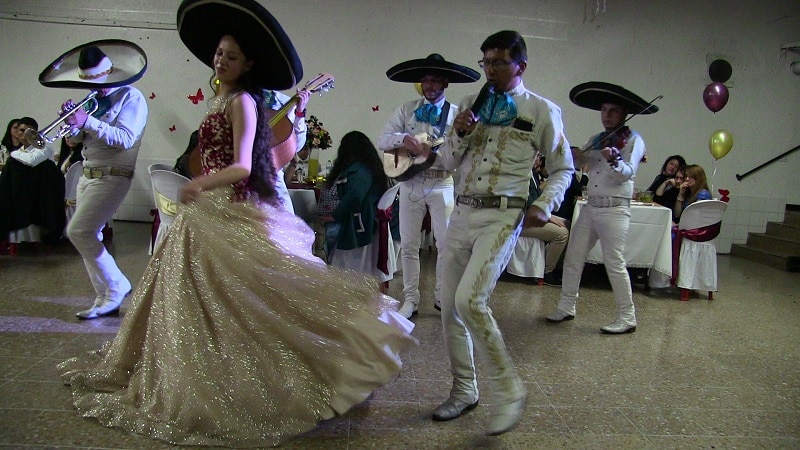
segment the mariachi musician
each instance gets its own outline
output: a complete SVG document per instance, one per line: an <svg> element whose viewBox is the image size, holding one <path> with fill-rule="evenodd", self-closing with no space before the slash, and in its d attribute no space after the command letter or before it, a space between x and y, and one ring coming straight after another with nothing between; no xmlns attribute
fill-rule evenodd
<svg viewBox="0 0 800 450"><path fill-rule="evenodd" d="M393 153L384 155L384 161L391 161L398 157L398 148L406 155L416 155L422 152L422 146L446 135L452 126L459 107L446 101L444 92L450 83L471 83L480 79L480 74L476 70L446 61L440 54L431 54L427 58L405 61L390 68L386 73L389 80L406 83L419 83L422 98L405 103L394 111L384 127L377 143L378 150ZM404 174L387 173L401 181L399 211L399 223L401 239L401 254L404 288L404 301L399 312L408 319L417 313L420 301L419 282L419 251L421 243L421 227L427 211L429 211L437 248L436 285L434 295L434 306L440 311L441 281L441 254L450 215L454 207L454 193L452 172L444 169L436 154L432 154L422 165L410 166Z"/></svg>
<svg viewBox="0 0 800 450"><path fill-rule="evenodd" d="M67 236L82 256L96 295L92 306L76 314L79 319L92 319L118 313L121 304L133 287L101 240L101 229L110 221L130 189L138 154L148 115L148 106L142 93L130 84L141 78L147 69L147 59L143 50L135 44L121 40L103 40L88 43L75 48L62 55L40 74L39 82L46 87L81 88L93 91L80 104L93 95L97 107L91 114L69 100L62 105L62 119L67 126L70 141L83 142L84 170L77 187L76 209L67 226Z"/></svg>
<svg viewBox="0 0 800 450"><path fill-rule="evenodd" d="M546 321L557 322L574 319L582 271L589 252L599 239L603 250L603 261L617 304L617 314L614 322L601 327L601 332L609 334L621 334L635 332L637 324L630 280L626 267L624 252L630 221L630 202L633 192L635 173L646 152L645 143L641 135L625 125L628 114L651 114L657 112L658 108L627 89L610 83L592 81L575 86L569 93L570 100L578 106L598 111L605 131L591 137L581 152L576 152L580 159L575 161L576 166L589 165L588 202L573 225L564 261L562 292L556 311L546 316Z"/></svg>
<svg viewBox="0 0 800 450"><path fill-rule="evenodd" d="M295 154L303 148L306 142L307 126L305 119L306 106L310 97L310 92L305 89L300 89L294 98L278 91L264 90L264 100L270 109L276 113L287 105L290 106L285 117L276 123L272 130L272 138L271 142L274 158L276 162L277 176L275 187L285 209L294 214L294 210L287 186L284 179L284 167L291 162ZM289 105L296 100L297 104L293 106Z"/></svg>

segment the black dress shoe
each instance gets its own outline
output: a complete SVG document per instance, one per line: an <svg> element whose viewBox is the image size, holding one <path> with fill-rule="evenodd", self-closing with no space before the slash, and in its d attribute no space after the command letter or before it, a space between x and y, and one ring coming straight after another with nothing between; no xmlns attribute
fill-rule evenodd
<svg viewBox="0 0 800 450"><path fill-rule="evenodd" d="M545 285L551 286L555 286L557 287L562 285L562 279L558 274L554 272L545 273L543 277L543 281Z"/></svg>
<svg viewBox="0 0 800 450"><path fill-rule="evenodd" d="M459 417L478 406L478 399L474 403L470 403L459 400L452 397L449 397L446 401L437 407L432 414L432 419L435 421L448 421Z"/></svg>

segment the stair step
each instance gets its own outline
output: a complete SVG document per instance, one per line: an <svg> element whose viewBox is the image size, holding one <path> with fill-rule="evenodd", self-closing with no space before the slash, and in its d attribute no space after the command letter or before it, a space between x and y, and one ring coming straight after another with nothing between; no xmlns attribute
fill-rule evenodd
<svg viewBox="0 0 800 450"><path fill-rule="evenodd" d="M746 244L751 247L752 247L793 256L800 256L800 241L779 237L763 233L754 233L750 232L748 236Z"/></svg>
<svg viewBox="0 0 800 450"><path fill-rule="evenodd" d="M781 252L770 251L752 247L748 245L736 244L732 244L731 249L731 255L739 257L766 265L772 267L790 272L800 272L800 256L796 256Z"/></svg>
<svg viewBox="0 0 800 450"><path fill-rule="evenodd" d="M781 222L768 222L766 228L766 234L800 242L800 225L793 225Z"/></svg>
<svg viewBox="0 0 800 450"><path fill-rule="evenodd" d="M800 211L786 210L784 218L784 224L796 226L800 226Z"/></svg>

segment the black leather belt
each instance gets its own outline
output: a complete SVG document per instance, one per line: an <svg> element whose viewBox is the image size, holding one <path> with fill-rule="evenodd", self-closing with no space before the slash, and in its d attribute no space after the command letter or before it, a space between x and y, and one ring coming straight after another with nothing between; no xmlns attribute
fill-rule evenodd
<svg viewBox="0 0 800 450"><path fill-rule="evenodd" d="M475 197L459 195L456 200L458 204L469 206L476 209L489 208L502 208L505 202L505 208L518 209L525 209L527 202L526 198L497 196L487 197Z"/></svg>
<svg viewBox="0 0 800 450"><path fill-rule="evenodd" d="M128 178L132 178L134 171L129 169L111 166L104 166L100 167L83 167L83 175L88 178L92 179L101 178L104 176L120 176Z"/></svg>

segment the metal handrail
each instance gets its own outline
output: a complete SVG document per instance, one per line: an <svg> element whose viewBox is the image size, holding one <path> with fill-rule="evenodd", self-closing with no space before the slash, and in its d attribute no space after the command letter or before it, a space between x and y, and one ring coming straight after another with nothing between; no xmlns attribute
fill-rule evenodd
<svg viewBox="0 0 800 450"><path fill-rule="evenodd" d="M738 181L740 181L746 177L759 170L773 163L778 160L799 149L800 149L800 145L799 145L779 155L747 172L743 174L736 174L735 176Z"/></svg>

